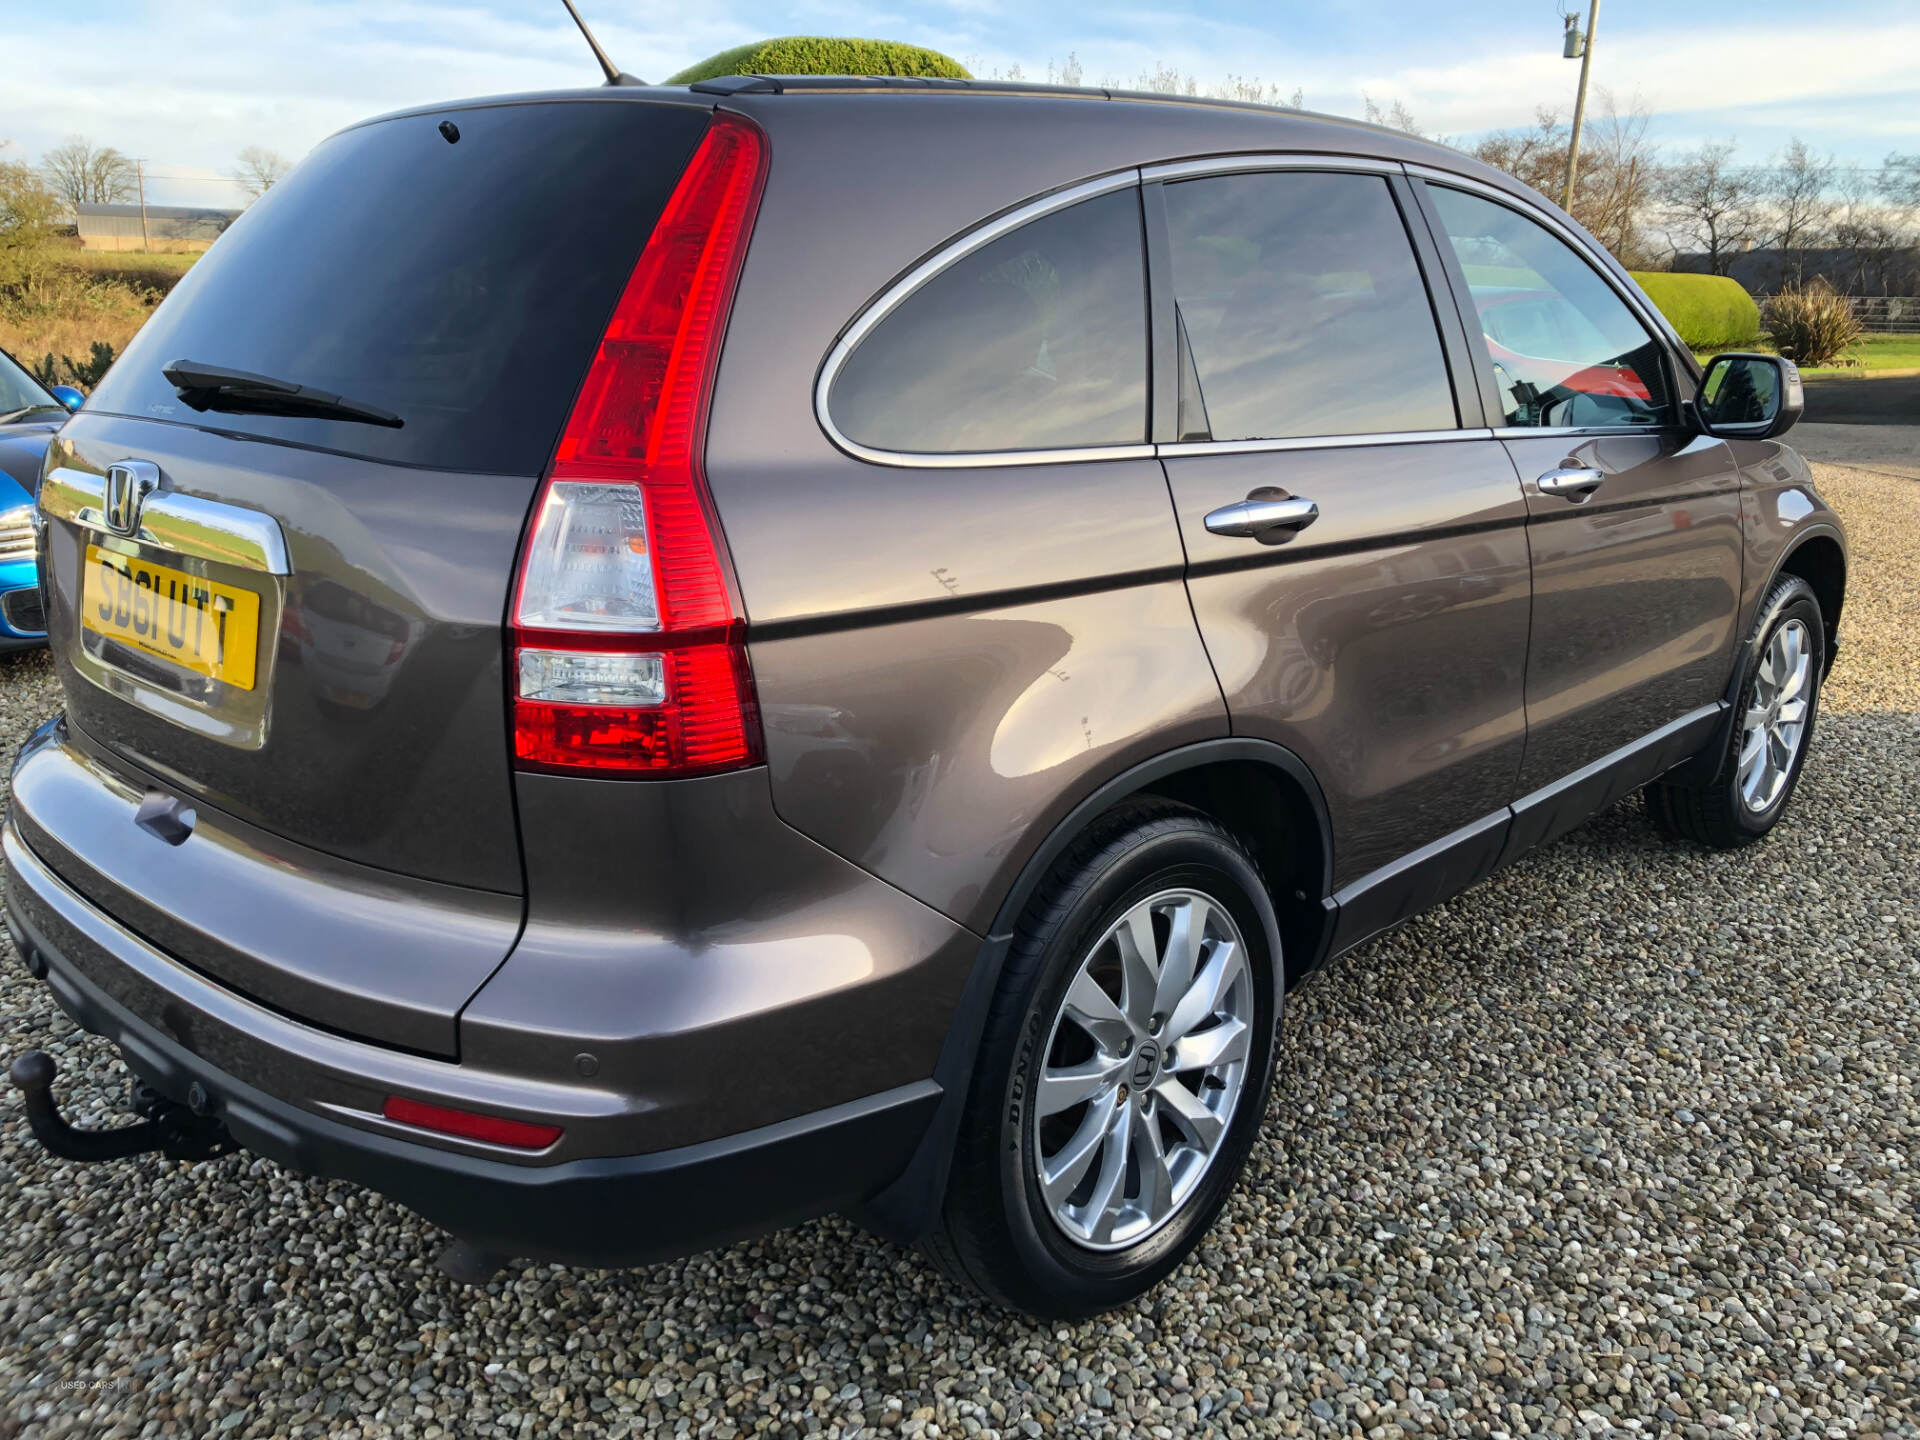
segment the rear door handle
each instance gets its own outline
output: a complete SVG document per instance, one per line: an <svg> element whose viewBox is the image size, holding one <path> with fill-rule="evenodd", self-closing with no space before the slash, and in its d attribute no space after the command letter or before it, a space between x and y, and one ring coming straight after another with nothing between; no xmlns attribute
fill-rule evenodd
<svg viewBox="0 0 1920 1440"><path fill-rule="evenodd" d="M1576 467L1553 470L1541 475L1537 481L1537 487L1543 494L1556 495L1578 504L1588 498L1606 479L1606 472L1593 468Z"/></svg>
<svg viewBox="0 0 1920 1440"><path fill-rule="evenodd" d="M1204 518L1205 529L1220 536L1256 537L1269 531L1282 528L1297 530L1313 522L1319 515L1318 504L1302 497L1246 499L1211 511Z"/></svg>

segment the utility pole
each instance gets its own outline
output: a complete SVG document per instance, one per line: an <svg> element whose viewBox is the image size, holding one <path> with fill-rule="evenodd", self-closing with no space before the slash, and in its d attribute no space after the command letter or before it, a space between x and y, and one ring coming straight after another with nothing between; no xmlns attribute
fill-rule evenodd
<svg viewBox="0 0 1920 1440"><path fill-rule="evenodd" d="M151 253L146 200L144 189L144 160L136 160L136 172L139 190L139 197L143 244L143 251Z"/></svg>
<svg viewBox="0 0 1920 1440"><path fill-rule="evenodd" d="M1567 44L1564 53L1565 58L1581 57L1581 65L1576 104L1572 124L1562 203L1562 209L1571 212L1593 51L1597 29L1597 14L1601 0L1591 0L1586 33L1582 38L1576 29L1577 15L1567 15Z"/></svg>

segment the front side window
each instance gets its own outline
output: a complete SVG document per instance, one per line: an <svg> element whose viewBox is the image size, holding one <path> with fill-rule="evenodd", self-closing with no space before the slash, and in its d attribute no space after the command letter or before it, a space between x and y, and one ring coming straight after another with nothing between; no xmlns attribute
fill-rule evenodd
<svg viewBox="0 0 1920 1440"><path fill-rule="evenodd" d="M1518 427L1656 427L1670 421L1674 411L1659 345L1603 278L1569 246L1540 225L1504 205L1437 184L1428 188L1470 290L1491 363L1506 425Z"/></svg>
<svg viewBox="0 0 1920 1440"><path fill-rule="evenodd" d="M1140 444L1147 439L1147 314L1143 235L1137 194L1131 187L1048 214L971 252L909 295L860 341L832 381L827 410L840 433L860 445L884 451L923 454L963 454Z"/></svg>
<svg viewBox="0 0 1920 1440"><path fill-rule="evenodd" d="M1458 424L1451 386L1425 282L1387 181L1378 175L1279 171L1207 177L1164 186L1182 351L1179 438L1248 440L1452 429Z"/></svg>

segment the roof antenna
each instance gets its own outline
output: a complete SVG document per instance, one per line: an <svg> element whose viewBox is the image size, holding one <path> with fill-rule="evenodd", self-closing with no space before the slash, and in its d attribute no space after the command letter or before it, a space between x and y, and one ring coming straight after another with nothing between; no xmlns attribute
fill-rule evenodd
<svg viewBox="0 0 1920 1440"><path fill-rule="evenodd" d="M610 86L643 86L646 82L618 69L600 45L571 0L561 1L578 27L607 78L605 83Z"/></svg>

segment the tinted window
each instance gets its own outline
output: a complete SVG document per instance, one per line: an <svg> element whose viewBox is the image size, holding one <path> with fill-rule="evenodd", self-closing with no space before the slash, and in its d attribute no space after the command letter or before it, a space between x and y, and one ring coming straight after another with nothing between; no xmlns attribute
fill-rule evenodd
<svg viewBox="0 0 1920 1440"><path fill-rule="evenodd" d="M1569 246L1540 225L1499 203L1436 185L1429 189L1468 284L1488 349L1507 426L1655 426L1671 415L1666 373L1657 344L1605 280Z"/></svg>
<svg viewBox="0 0 1920 1440"><path fill-rule="evenodd" d="M1269 172L1198 179L1165 186L1174 281L1186 351L1182 364L1181 437L1231 440L1449 429L1457 424L1452 392L1428 294L1387 180L1371 175Z"/></svg>
<svg viewBox="0 0 1920 1440"><path fill-rule="evenodd" d="M383 121L335 135L239 219L163 303L89 402L88 409L162 418L319 446L383 460L469 471L534 474L545 466L605 323L659 212L706 125L706 113L682 107L609 101L497 106ZM405 425L395 430L331 419L192 411L159 372L177 358L235 368L312 386L399 413ZM458 126L457 144L440 134L442 119Z"/></svg>
<svg viewBox="0 0 1920 1440"><path fill-rule="evenodd" d="M1138 196L1130 189L1080 203L1035 221L969 254L910 295L866 336L842 366L832 386L828 409L839 431L859 444L900 453L965 453L1144 443L1147 423L1147 327L1143 243Z"/></svg>

